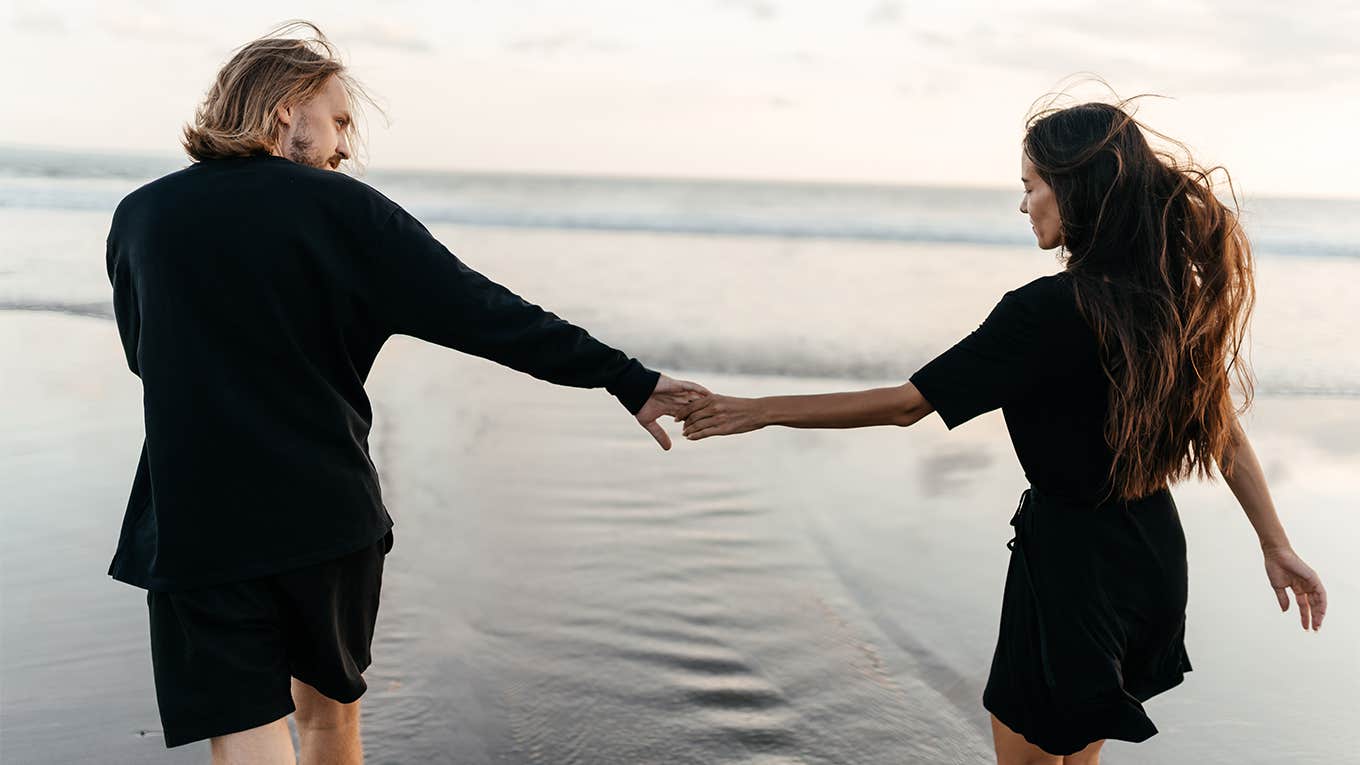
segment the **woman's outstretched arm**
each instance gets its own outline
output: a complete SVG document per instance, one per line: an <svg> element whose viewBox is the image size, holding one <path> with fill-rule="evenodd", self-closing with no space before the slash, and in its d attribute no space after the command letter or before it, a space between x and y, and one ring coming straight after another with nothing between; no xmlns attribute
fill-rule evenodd
<svg viewBox="0 0 1360 765"><path fill-rule="evenodd" d="M1223 457L1223 472L1227 483L1256 532L1263 552L1266 572L1282 611L1288 610L1289 600L1286 590L1293 590L1303 628L1319 629L1326 611L1326 592L1319 576L1294 552L1274 506L1262 469L1252 446L1238 421L1234 418L1230 443Z"/></svg>
<svg viewBox="0 0 1360 765"><path fill-rule="evenodd" d="M685 422L684 435L691 440L746 432L773 425L802 428L852 428L885 425L909 426L930 414L934 410L912 383L899 386L861 391L810 395L745 398L711 395L691 405L675 416Z"/></svg>

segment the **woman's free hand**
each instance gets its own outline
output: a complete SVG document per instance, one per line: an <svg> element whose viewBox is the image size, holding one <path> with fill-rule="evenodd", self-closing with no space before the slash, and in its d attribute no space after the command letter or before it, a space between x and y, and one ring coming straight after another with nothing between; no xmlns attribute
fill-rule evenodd
<svg viewBox="0 0 1360 765"><path fill-rule="evenodd" d="M729 435L747 432L761 428L768 424L764 419L763 408L759 399L742 398L711 394L684 408L674 418L684 422L683 435L690 440L700 440L710 436Z"/></svg>
<svg viewBox="0 0 1360 765"><path fill-rule="evenodd" d="M1289 597L1286 590L1292 590L1297 603L1302 627L1306 630L1311 627L1315 631L1320 629L1327 606L1326 592L1318 574L1289 548L1279 548L1265 551L1264 556L1265 569L1270 583L1275 592L1282 611L1288 611Z"/></svg>

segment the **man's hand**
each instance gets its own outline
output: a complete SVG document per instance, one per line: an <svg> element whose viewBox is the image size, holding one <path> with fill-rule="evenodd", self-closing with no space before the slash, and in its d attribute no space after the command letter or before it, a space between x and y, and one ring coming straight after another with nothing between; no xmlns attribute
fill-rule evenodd
<svg viewBox="0 0 1360 765"><path fill-rule="evenodd" d="M1315 631L1320 628L1327 606L1326 592L1317 573L1297 556L1292 549L1274 549L1265 552L1265 566L1270 585L1275 591L1282 612L1289 608L1288 590L1292 590L1297 602L1301 624L1305 630L1310 628Z"/></svg>
<svg viewBox="0 0 1360 765"><path fill-rule="evenodd" d="M674 416L690 403L710 394L708 390L699 384L687 381L676 380L662 373L652 393L636 416L637 421L651 434L663 450L670 450L671 442L669 436L657 420L664 415Z"/></svg>

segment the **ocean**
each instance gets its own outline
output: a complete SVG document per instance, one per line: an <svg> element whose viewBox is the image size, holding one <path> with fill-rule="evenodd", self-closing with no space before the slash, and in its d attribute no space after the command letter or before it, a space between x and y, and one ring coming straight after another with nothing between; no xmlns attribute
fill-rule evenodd
<svg viewBox="0 0 1360 765"><path fill-rule="evenodd" d="M626 342L632 352L662 367L803 377L903 378L979 322L1002 292L1060 267L1053 255L1036 251L1015 191L720 181L397 172L374 170L364 178L439 233L447 246L473 267L502 274L513 289L569 318L591 316L591 329ZM1360 391L1360 351L1348 330L1360 316L1347 293L1360 279L1360 200L1243 199L1243 219L1258 256L1258 294L1252 361L1263 392L1354 396ZM111 310L100 248L112 210L125 193L187 163L165 158L0 149L0 218L7 235L0 254L0 307L110 316ZM639 267L639 245L673 258L663 277Z"/></svg>

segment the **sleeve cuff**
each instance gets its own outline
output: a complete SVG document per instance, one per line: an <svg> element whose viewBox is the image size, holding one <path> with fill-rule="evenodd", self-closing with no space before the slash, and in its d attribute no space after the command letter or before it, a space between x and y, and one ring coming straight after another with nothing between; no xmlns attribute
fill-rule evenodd
<svg viewBox="0 0 1360 765"><path fill-rule="evenodd" d="M648 369L635 359L630 359L624 369L606 389L620 401L631 414L636 415L641 409L655 389L661 374Z"/></svg>
<svg viewBox="0 0 1360 765"><path fill-rule="evenodd" d="M955 407L952 399L944 393L942 388L936 387L935 381L924 367L908 379L913 384L938 415L945 425L947 430L952 430L970 419L960 408Z"/></svg>

